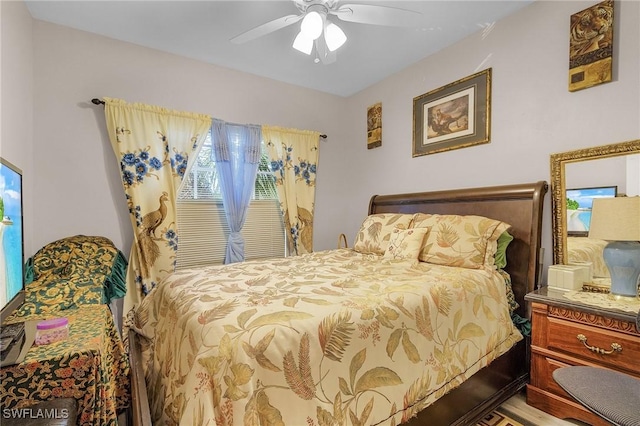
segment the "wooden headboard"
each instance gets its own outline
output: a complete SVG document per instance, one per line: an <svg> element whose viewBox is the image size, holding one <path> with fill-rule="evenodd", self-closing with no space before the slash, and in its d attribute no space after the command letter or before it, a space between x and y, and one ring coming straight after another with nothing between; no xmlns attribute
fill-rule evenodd
<svg viewBox="0 0 640 426"><path fill-rule="evenodd" d="M542 261L540 255L543 198L548 189L548 185L544 180L534 183L417 193L386 195L376 195L371 198L369 205L369 214L394 212L405 213L418 213L473 215L483 216L503 221L511 225L509 232L514 238L507 250L507 265L505 269L511 276L514 293L519 306L517 313L526 318L530 318L530 309L524 299L525 294L534 290L540 274Z"/></svg>

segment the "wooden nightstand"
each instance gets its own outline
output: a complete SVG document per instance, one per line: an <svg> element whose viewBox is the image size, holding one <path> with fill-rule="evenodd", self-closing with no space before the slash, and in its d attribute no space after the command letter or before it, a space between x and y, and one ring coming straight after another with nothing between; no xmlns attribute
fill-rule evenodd
<svg viewBox="0 0 640 426"><path fill-rule="evenodd" d="M525 296L532 306L531 368L530 383L527 387L527 403L558 418L574 418L595 426L609 424L593 414L563 391L552 378L552 373L555 369L570 365L587 365L607 368L623 372L640 378L640 330L636 329L635 320L637 314L616 309L602 308L570 300L564 296L563 292L544 287ZM609 297L603 294L603 298Z"/></svg>

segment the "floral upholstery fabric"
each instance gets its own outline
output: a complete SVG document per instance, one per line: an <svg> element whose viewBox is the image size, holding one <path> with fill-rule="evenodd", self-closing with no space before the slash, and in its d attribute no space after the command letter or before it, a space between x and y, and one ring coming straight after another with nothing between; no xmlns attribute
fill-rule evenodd
<svg viewBox="0 0 640 426"><path fill-rule="evenodd" d="M396 227L392 232L390 237L389 244L385 252L384 257L394 259L417 260L425 236L429 230L428 228L417 228L404 230Z"/></svg>
<svg viewBox="0 0 640 426"><path fill-rule="evenodd" d="M387 248L393 229L397 228L404 229L408 229L414 215L406 214L388 213L386 214L376 214L370 215L364 220L356 237L354 244L354 248L357 252L383 255Z"/></svg>
<svg viewBox="0 0 640 426"><path fill-rule="evenodd" d="M41 320L59 316L68 317L70 330L68 339L47 345L31 347L21 363L3 367L0 371L0 410L19 409L29 407L39 402L59 398L72 398L76 400L78 408L77 426L117 426L118 422L117 415L127 408L130 402L129 361L107 305L83 305L75 309L32 316L29 320Z"/></svg>
<svg viewBox="0 0 640 426"><path fill-rule="evenodd" d="M114 245L112 241L104 237L78 235L72 237L64 238L48 244L39 250L28 263L26 276L28 283L25 290L25 302L13 316L22 317L59 310L65 310L87 304L98 304L109 303L111 299L124 296L126 289L125 278L127 262L123 255Z"/></svg>
<svg viewBox="0 0 640 426"><path fill-rule="evenodd" d="M425 214L419 213L414 216L412 226L413 228L428 227L430 231L425 239L419 258L420 261L442 265L476 269L486 268L495 269L495 262L494 257L497 250L497 240L503 232L509 229L510 225L500 221L480 216L472 216Z"/></svg>

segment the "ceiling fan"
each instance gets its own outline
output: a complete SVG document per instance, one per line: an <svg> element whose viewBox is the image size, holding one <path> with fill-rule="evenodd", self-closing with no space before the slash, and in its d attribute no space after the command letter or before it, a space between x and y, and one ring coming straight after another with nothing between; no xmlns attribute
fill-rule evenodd
<svg viewBox="0 0 640 426"><path fill-rule="evenodd" d="M313 62L327 64L336 61L336 50L344 44L347 38L341 28L331 21L329 17L334 16L343 21L348 22L388 26L413 26L416 22L421 13L415 11L379 5L353 3L341 5L339 0L292 0L301 13L284 16L260 25L234 37L229 41L239 44L247 42L294 24L302 20L299 33L292 44L295 49L310 56L315 46L316 56Z"/></svg>

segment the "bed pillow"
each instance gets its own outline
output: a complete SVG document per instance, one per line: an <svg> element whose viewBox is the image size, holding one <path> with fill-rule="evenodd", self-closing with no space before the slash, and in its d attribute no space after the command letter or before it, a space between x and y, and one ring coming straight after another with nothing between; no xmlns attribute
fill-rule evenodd
<svg viewBox="0 0 640 426"><path fill-rule="evenodd" d="M488 268L495 269L494 255L497 251L497 240L510 226L504 222L480 216L469 215L465 216L457 215L445 215L417 213L414 217L412 227L417 228L426 227L431 229L424 241L419 257L420 261L436 264L474 269Z"/></svg>
<svg viewBox="0 0 640 426"><path fill-rule="evenodd" d="M497 246L496 253L494 257L494 262L497 269L504 269L507 264L506 250L509 244L514 238L508 231L504 231L500 236L497 241Z"/></svg>
<svg viewBox="0 0 640 426"><path fill-rule="evenodd" d="M389 244L384 254L385 258L400 260L417 260L424 239L429 230L428 228L413 228L407 229L395 228L392 232L390 237Z"/></svg>
<svg viewBox="0 0 640 426"><path fill-rule="evenodd" d="M384 255L387 248L392 231L396 228L404 229L408 229L413 216L412 214L384 213L370 215L364 220L356 237L354 244L354 250L361 253Z"/></svg>

